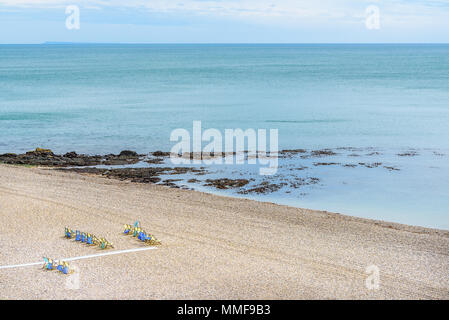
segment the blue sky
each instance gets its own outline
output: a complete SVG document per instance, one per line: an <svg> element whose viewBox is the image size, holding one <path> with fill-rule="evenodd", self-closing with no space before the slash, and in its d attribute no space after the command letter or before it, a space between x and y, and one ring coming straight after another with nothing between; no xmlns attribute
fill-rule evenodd
<svg viewBox="0 0 449 320"><path fill-rule="evenodd" d="M449 42L449 0L269 0L121 0L66 1L62 0L0 0L0 43L40 43L48 41L67 42L178 43L324 43L347 42L360 43L383 42ZM80 30L67 30L65 22L67 17L65 10L68 5L77 5L80 10ZM373 5L379 8L380 29L368 29L365 24L367 7Z"/></svg>

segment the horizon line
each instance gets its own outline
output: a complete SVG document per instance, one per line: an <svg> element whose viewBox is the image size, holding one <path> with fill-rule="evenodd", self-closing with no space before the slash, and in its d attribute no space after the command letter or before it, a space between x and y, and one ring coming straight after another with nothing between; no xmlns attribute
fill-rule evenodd
<svg viewBox="0 0 449 320"><path fill-rule="evenodd" d="M338 44L345 45L377 45L381 44L402 45L423 45L434 44L438 45L445 44L449 44L449 42L75 42L53 41L44 41L46 42L34 43L0 43L0 45L94 45L98 44L107 45L115 45L119 44L124 45L334 45Z"/></svg>

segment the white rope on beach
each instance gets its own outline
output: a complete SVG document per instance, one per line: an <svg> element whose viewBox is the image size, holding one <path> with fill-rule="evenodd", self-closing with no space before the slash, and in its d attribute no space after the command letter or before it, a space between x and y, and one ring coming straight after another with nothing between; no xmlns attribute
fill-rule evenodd
<svg viewBox="0 0 449 320"><path fill-rule="evenodd" d="M72 261L91 258L96 257L112 255L134 252L156 249L156 247L144 247L146 248L141 248L122 250L107 252L97 254L82 256L63 259L58 259L61 261ZM0 269L4 269L15 268L31 266L38 265L42 265L45 263L42 261L38 262L23 264L12 265L0 266Z"/></svg>

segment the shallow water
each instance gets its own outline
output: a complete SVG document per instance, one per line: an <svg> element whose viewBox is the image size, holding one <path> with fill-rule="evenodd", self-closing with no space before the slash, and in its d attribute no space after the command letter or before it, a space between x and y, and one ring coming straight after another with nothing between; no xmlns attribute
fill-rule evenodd
<svg viewBox="0 0 449 320"><path fill-rule="evenodd" d="M278 128L280 149L353 147L380 150L375 160L363 154L358 157L348 156L349 150L327 159L282 159L276 180L315 177L320 179L319 183L290 189L289 185L267 195L239 195L237 190L227 190L222 193L300 206L341 212L366 217L419 225L449 229L448 152L449 146L449 45L31 45L0 45L0 152L24 152L39 146L49 148L58 153L73 151L92 154L117 153L125 148L143 153L156 150L169 150L174 145L169 139L171 131L176 128L192 129L192 120L201 120L204 128L255 128ZM208 168L218 177L253 176L256 182L264 178L257 175L257 169L247 166ZM340 163L379 162L401 169L391 171L385 168L347 167L340 165L314 166L316 160ZM417 150L418 156L402 157L396 155L412 148ZM306 165L306 170L288 170ZM204 190L200 183L191 185Z"/></svg>
<svg viewBox="0 0 449 320"><path fill-rule="evenodd" d="M280 153L278 161L279 166L275 175L265 176L259 174L259 169L264 166L257 164L225 165L210 165L189 163L175 166L203 168L205 171L176 174L169 172L160 176L161 180L160 184L173 183L179 187L235 197L241 197L300 207L337 212L368 218L445 229L449 229L449 225L447 217L449 181L449 150L422 149L400 150L373 148L335 148L332 155L313 155L310 150L300 153ZM247 185L240 187L231 187L223 184L224 189L211 185L209 180L222 179L248 179ZM115 166L97 166L103 168L173 167L174 165L168 157L161 164L149 164L144 160L133 165ZM268 188L259 189L268 183ZM155 158L148 155L149 160Z"/></svg>

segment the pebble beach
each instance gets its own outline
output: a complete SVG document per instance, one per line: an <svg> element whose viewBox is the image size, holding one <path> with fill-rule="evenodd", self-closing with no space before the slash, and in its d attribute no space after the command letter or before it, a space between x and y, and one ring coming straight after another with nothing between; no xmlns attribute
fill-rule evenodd
<svg viewBox="0 0 449 320"><path fill-rule="evenodd" d="M0 164L0 272L1 299L449 299L449 231L425 228L359 218L323 211L315 211L244 199L233 198L151 184L143 184L72 172L64 172L48 168ZM9 268L1 267L40 261L44 255L56 259L98 254L104 252L98 248L85 246L64 238L64 226L105 235L115 246L111 251L142 248L147 245L122 234L123 225L139 220L143 227L163 242L153 250L131 252L72 261L70 265L77 270L70 276L42 270L40 265ZM374 265L379 271L379 287L374 289L367 287L367 268ZM67 286L68 279L77 275L78 288Z"/></svg>

